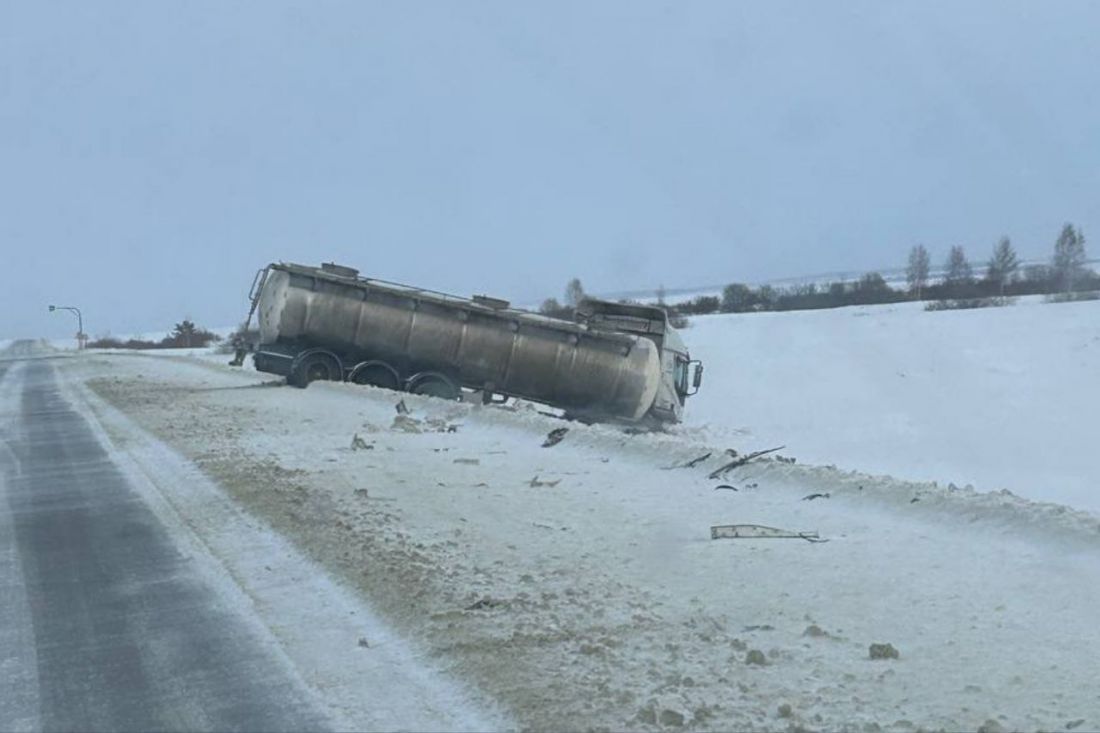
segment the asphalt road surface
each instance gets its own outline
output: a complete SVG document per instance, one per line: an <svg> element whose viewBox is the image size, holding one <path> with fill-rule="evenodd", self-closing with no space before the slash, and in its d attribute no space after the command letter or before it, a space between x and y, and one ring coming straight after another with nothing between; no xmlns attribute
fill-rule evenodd
<svg viewBox="0 0 1100 733"><path fill-rule="evenodd" d="M0 688L0 730L314 730L328 727L328 722L286 663L240 614L227 606L174 544L168 533L101 446L84 417L67 402L51 359L0 362Z"/></svg>

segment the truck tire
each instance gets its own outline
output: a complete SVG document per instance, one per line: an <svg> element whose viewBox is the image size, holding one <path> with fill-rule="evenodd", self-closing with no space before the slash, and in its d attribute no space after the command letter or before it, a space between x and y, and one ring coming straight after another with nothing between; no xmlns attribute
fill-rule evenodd
<svg viewBox="0 0 1100 733"><path fill-rule="evenodd" d="M460 388L451 380L441 374L427 374L410 380L409 391L414 394L430 396L453 401L459 399L461 392Z"/></svg>
<svg viewBox="0 0 1100 733"><path fill-rule="evenodd" d="M348 381L361 385L368 385L398 391L402 390L402 382L396 370L385 363L380 362L365 362L358 365L349 374Z"/></svg>
<svg viewBox="0 0 1100 733"><path fill-rule="evenodd" d="M321 380L342 381L342 369L338 361L329 354L321 353L315 353L301 357L288 378L288 384L302 388L307 387L311 382Z"/></svg>

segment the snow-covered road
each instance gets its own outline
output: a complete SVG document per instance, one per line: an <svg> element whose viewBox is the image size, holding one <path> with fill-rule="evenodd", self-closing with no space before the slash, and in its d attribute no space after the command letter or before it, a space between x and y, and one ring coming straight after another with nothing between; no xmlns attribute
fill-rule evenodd
<svg viewBox="0 0 1100 733"><path fill-rule="evenodd" d="M824 729L974 729L991 721L1008 729L1060 729L1069 724L1100 727L1100 691L1085 681L1100 677L1100 640L1095 633L1095 609L1100 606L1100 518L1060 506L1035 504L1002 493L984 494L768 459L734 471L724 481L738 490L717 490L706 474L719 465L723 447L749 450L771 446L743 435L708 443L714 434L687 427L669 435L626 435L613 428L572 426L563 443L542 449L544 434L562 424L531 411L474 407L404 396L412 415L397 419L394 392L320 383L305 391L266 385L263 376L187 359L87 355L64 366L69 375L167 444L219 485L243 510L339 578L407 639L427 667L459 679L498 704L524 728L625 728L774 729L794 725ZM745 522L818 532L830 542L814 544L797 540L710 540L710 525ZM870 660L869 645L889 642L901 653L897 660ZM670 468L709 452L715 454L696 468Z"/></svg>
<svg viewBox="0 0 1100 733"><path fill-rule="evenodd" d="M506 718L486 712L459 687L428 666L355 595L342 588L280 536L260 526L189 463L79 386L58 376L57 360L33 358L0 362L0 533L0 687L0 730L142 730L159 729L232 730L484 730L507 725Z"/></svg>

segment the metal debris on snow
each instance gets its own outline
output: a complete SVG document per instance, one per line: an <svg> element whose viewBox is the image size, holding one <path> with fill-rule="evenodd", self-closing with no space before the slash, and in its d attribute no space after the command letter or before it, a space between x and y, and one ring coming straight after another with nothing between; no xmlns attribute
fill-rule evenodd
<svg viewBox="0 0 1100 733"><path fill-rule="evenodd" d="M663 468L663 470L670 470L682 468L692 468L707 460L713 454L709 452L708 453L683 463L675 463L669 466Z"/></svg>
<svg viewBox="0 0 1100 733"><path fill-rule="evenodd" d="M562 426L562 428L557 428L549 432L546 439L542 444L543 448L551 447L561 442L570 429Z"/></svg>
<svg viewBox="0 0 1100 733"><path fill-rule="evenodd" d="M529 481L529 486L534 487L554 487L558 485L561 481L561 479L550 481L540 481L537 475Z"/></svg>
<svg viewBox="0 0 1100 733"><path fill-rule="evenodd" d="M778 447L754 452L739 457L736 451L731 449L726 452L735 457L734 460L713 471L708 477L713 480L720 478L732 469L737 468L765 455L776 452L785 448L785 446Z"/></svg>
<svg viewBox="0 0 1100 733"><path fill-rule="evenodd" d="M813 493L802 498L802 501L809 501L821 498L829 499L831 495L827 493Z"/></svg>
<svg viewBox="0 0 1100 733"><path fill-rule="evenodd" d="M809 542L816 543L826 542L829 540L820 538L817 532L800 532L752 524L733 524L711 526L711 539L754 539L779 538L802 539Z"/></svg>

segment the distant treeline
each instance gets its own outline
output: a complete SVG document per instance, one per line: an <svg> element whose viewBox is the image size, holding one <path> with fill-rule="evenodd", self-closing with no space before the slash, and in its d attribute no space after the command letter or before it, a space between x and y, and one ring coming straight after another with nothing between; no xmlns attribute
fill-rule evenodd
<svg viewBox="0 0 1100 733"><path fill-rule="evenodd" d="M1074 294L1100 290L1100 275L1087 268L1083 233L1066 223L1056 242L1050 264L1035 264L1021 267L1011 242L1006 236L997 243L982 275L977 277L962 246L952 248L940 279L934 282L930 279L930 260L927 250L920 244L912 248L906 270L907 288L892 288L880 273L870 272L855 281L839 281L822 284L811 283L782 288L766 285L755 287L736 282L725 287L721 296L702 296L666 307L672 312L682 315L816 309L922 300L950 303L980 302L984 299L1032 295L1050 295L1065 299L1074 299Z"/></svg>
<svg viewBox="0 0 1100 733"><path fill-rule="evenodd" d="M720 295L703 295L675 304L666 304L664 287L657 290L657 304L665 308L674 327L687 325L687 316L708 314L822 309L858 305L885 304L909 301L930 301L927 311L1011 304L1013 297L1027 295L1047 295L1053 300L1100 299L1100 275L1086 267L1085 238L1080 230L1067 222L1056 239L1050 263L1022 265L1009 238L1004 236L997 242L979 277L961 245L952 247L940 274L933 280L930 255L924 245L916 245L910 251L906 273L906 288L892 287L879 272L866 273L857 280L841 280L825 283L809 283L784 287L735 283L726 286ZM550 317L572 320L578 304L587 296L579 279L573 278L566 287L564 303L552 298L544 301L538 311Z"/></svg>
<svg viewBox="0 0 1100 733"><path fill-rule="evenodd" d="M111 337L100 337L87 343L87 348L105 348L142 350L155 349L194 348L204 347L221 340L219 336L206 329L198 327L190 320L186 319L174 325L173 331L160 340L130 339L123 340Z"/></svg>

